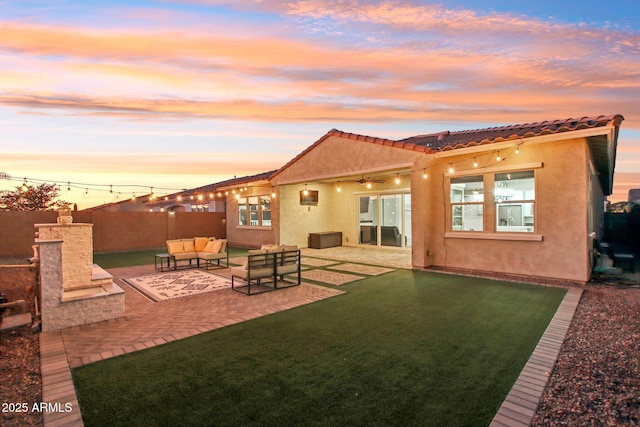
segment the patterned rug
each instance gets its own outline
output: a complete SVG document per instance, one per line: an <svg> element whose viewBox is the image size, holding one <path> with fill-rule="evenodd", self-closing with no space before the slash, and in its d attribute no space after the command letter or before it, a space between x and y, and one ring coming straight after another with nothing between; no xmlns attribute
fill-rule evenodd
<svg viewBox="0 0 640 427"><path fill-rule="evenodd" d="M205 292L231 288L231 279L215 274L200 270L190 270L161 273L124 279L122 280L137 290L145 296L155 302L170 299L193 295Z"/></svg>

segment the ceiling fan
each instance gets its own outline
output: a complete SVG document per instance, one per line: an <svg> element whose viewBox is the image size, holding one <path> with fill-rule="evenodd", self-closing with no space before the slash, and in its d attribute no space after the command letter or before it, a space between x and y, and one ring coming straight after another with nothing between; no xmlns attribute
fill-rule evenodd
<svg viewBox="0 0 640 427"><path fill-rule="evenodd" d="M362 176L361 179L354 181L361 184L374 183L383 183L386 181L383 179L371 179L370 177L364 178L366 177Z"/></svg>

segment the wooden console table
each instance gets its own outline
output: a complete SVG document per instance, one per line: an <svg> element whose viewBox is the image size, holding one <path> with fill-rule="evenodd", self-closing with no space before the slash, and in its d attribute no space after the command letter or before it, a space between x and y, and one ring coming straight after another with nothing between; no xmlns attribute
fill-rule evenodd
<svg viewBox="0 0 640 427"><path fill-rule="evenodd" d="M342 232L330 231L332 232L327 232L309 233L308 240L308 248L320 249L338 246L342 246Z"/></svg>

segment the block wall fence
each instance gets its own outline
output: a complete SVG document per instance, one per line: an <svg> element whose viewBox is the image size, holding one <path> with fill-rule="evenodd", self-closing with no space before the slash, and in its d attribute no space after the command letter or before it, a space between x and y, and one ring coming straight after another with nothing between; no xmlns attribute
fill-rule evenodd
<svg viewBox="0 0 640 427"><path fill-rule="evenodd" d="M226 227L225 212L176 212L171 214L164 212L120 212L76 211L72 213L74 223L93 223L93 251L97 253L140 250L164 247L166 240L199 236L226 238ZM56 223L58 214L54 211L26 212L0 211L0 256L20 256L31 257L36 230L33 224Z"/></svg>

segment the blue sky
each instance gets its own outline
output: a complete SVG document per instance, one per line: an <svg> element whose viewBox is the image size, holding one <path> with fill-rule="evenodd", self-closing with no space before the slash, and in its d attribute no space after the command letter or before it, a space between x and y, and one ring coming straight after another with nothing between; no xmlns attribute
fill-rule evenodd
<svg viewBox="0 0 640 427"><path fill-rule="evenodd" d="M65 189L71 182L72 194L63 198L78 203L80 208L109 201L108 187L122 198L164 188L168 192L278 168L333 128L392 139L433 132L617 113L623 115L612 201L624 199L629 188L640 187L640 9L635 1L579 2L450 1L446 2L318 0L280 1L195 0L191 1L42 1L0 1L0 123L1 171L9 174L18 181L0 180L0 189L18 185L24 177L58 183Z"/></svg>

